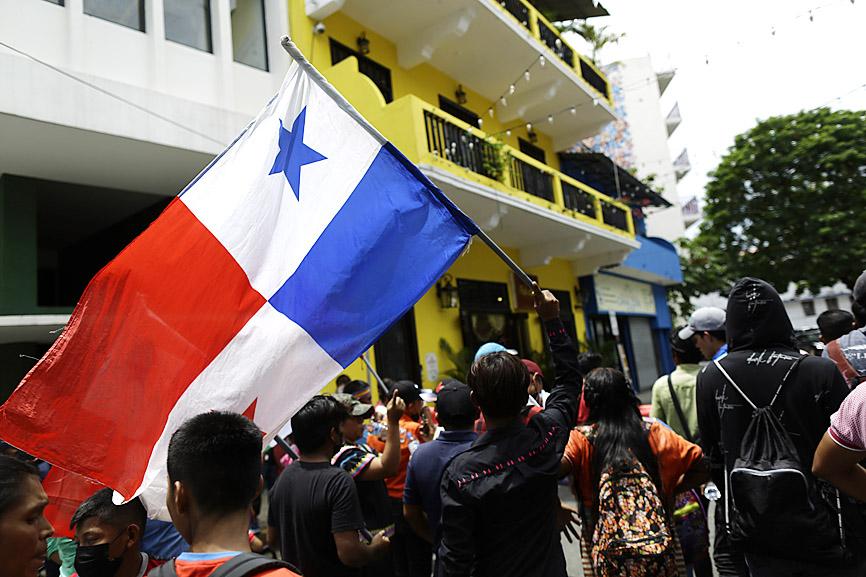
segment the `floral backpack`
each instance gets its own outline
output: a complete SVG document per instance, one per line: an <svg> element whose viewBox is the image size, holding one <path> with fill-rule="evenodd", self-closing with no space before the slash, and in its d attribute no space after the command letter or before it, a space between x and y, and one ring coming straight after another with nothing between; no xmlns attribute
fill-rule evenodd
<svg viewBox="0 0 866 577"><path fill-rule="evenodd" d="M636 577L646 576L661 577L679 575L676 544L662 499L651 477L641 462L635 458L630 468L615 472L609 469L602 472L597 495L598 514L591 537L590 552L595 577L611 577L625 575ZM592 442L592 430L586 437Z"/></svg>

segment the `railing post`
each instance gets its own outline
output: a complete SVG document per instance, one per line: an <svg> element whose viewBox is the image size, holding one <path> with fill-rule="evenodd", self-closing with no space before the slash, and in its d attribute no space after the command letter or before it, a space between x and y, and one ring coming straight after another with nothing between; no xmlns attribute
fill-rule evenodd
<svg viewBox="0 0 866 577"><path fill-rule="evenodd" d="M602 224L605 224L604 221L602 202L599 196L593 195L593 203L596 216L596 220Z"/></svg>
<svg viewBox="0 0 866 577"><path fill-rule="evenodd" d="M631 210L626 210L626 220L627 224L628 232L631 236L635 236L634 222L633 217Z"/></svg>
<svg viewBox="0 0 866 577"><path fill-rule="evenodd" d="M537 39L542 40L539 27L538 14L535 8L530 6L529 9L529 28L532 35Z"/></svg>
<svg viewBox="0 0 866 577"><path fill-rule="evenodd" d="M565 208L564 198L562 186L562 182L558 172L552 172L553 180L553 189L554 203L560 208Z"/></svg>

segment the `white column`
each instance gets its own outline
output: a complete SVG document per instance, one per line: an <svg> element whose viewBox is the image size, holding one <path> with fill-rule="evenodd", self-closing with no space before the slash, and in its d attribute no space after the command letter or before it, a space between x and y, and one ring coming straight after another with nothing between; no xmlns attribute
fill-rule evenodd
<svg viewBox="0 0 866 577"><path fill-rule="evenodd" d="M161 92L166 92L166 50L164 9L163 0L145 0L145 29L150 45L151 56L148 72L149 81L154 90Z"/></svg>
<svg viewBox="0 0 866 577"><path fill-rule="evenodd" d="M211 16L213 51L219 73L219 82L220 106L231 110L235 109L233 62L233 52L231 22L231 0L211 0Z"/></svg>

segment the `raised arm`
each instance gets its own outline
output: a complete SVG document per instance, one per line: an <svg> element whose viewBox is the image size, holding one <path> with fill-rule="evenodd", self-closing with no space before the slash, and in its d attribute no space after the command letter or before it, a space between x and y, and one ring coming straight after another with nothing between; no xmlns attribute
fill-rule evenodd
<svg viewBox="0 0 866 577"><path fill-rule="evenodd" d="M401 455L400 432L400 420L405 410L405 401L397 395L395 390L387 405L387 417L388 429L384 448L381 455L371 461L359 478L364 481L372 481L381 480L398 475Z"/></svg>
<svg viewBox="0 0 866 577"><path fill-rule="evenodd" d="M562 429L565 434L575 425L583 378L577 362L577 352L573 342L566 331L560 318L559 302L550 291L542 290L535 283L533 291L536 310L543 323L548 339L549 348L554 364L556 377L552 391L545 404L545 410L539 414L554 420Z"/></svg>

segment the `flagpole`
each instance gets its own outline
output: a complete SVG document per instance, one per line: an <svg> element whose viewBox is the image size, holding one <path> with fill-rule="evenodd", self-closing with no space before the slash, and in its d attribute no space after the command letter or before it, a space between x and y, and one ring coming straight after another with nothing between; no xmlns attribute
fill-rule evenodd
<svg viewBox="0 0 866 577"><path fill-rule="evenodd" d="M484 231L479 228L476 235L509 267L526 286L532 289L535 283L522 268L513 261Z"/></svg>
<svg viewBox="0 0 866 577"><path fill-rule="evenodd" d="M363 127L378 141L383 145L389 144L388 140L349 103L305 57L301 51L292 41L288 35L281 37L281 44L285 50L296 63L306 71L319 87L331 96L340 107ZM527 273L516 264L485 232L475 225L475 233L517 276L527 287L533 288L534 283ZM439 194L444 194L436 188Z"/></svg>
<svg viewBox="0 0 866 577"><path fill-rule="evenodd" d="M381 390L385 393L385 397L382 400L383 404L387 402L387 399L390 394L390 392L384 382L373 367L367 357L366 352L361 354L361 358L366 365L367 369L371 372L377 381Z"/></svg>

